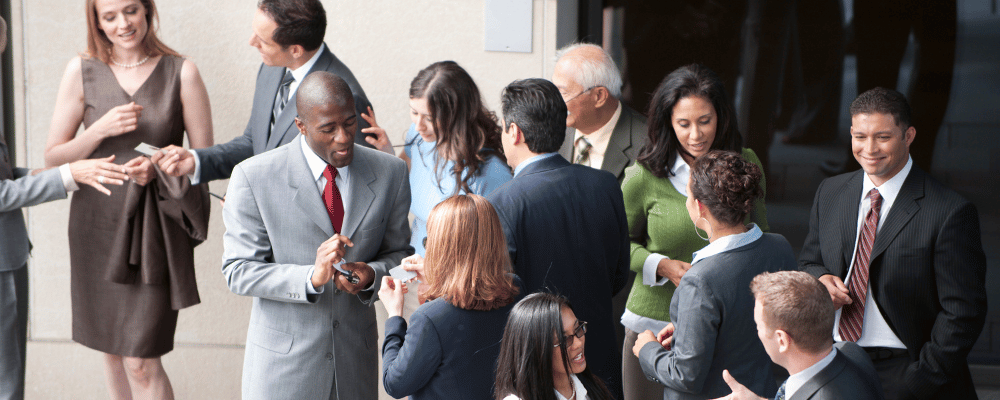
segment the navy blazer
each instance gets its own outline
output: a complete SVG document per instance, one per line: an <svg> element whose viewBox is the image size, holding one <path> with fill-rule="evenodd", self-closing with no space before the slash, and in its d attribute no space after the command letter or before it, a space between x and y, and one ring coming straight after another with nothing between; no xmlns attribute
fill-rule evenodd
<svg viewBox="0 0 1000 400"><path fill-rule="evenodd" d="M914 165L876 236L872 251L869 271L871 294L887 324L907 348L911 362L904 379L910 393L922 393L921 398L963 399L976 397L966 357L982 331L986 315L985 258L981 242L978 213L974 205L938 182ZM817 277L829 274L845 279L857 237L857 224L863 179L862 170L825 179L819 186L810 216L810 228L799 257L799 268Z"/></svg>
<svg viewBox="0 0 1000 400"><path fill-rule="evenodd" d="M862 400L881 400L885 398L875 370L867 354L853 342L837 342L838 353L828 365L807 381L791 396L788 400L839 400L843 399Z"/></svg>
<svg viewBox="0 0 1000 400"><path fill-rule="evenodd" d="M435 299L420 306L410 318L412 325L408 328L405 320L401 317L391 317L386 322L383 350L383 385L387 393L395 398L410 396L412 400L431 399L475 399L492 400L495 375L495 364L499 354L500 344L509 312L516 303L524 294L522 289L514 301L503 307L488 311L465 310L457 307L442 299ZM516 276L513 280L519 289L523 286Z"/></svg>
<svg viewBox="0 0 1000 400"><path fill-rule="evenodd" d="M589 323L585 353L590 369L605 382L613 394L621 391L621 347L615 336L614 328L620 316L613 315L611 298L624 287L629 263L628 229L621 189L615 176L608 172L570 163L560 156L553 156L530 164L509 182L492 193L488 200L495 206L504 228L515 273L521 277L528 294L543 290L567 296L578 319Z"/></svg>
<svg viewBox="0 0 1000 400"><path fill-rule="evenodd" d="M235 165L250 157L289 143L299 134L298 128L293 124L297 115L296 94L292 94L285 108L275 122L273 135L270 126L271 116L278 89L285 72L285 67L277 67L261 64L257 77L250 118L243 134L226 143L196 150L200 165L200 183L208 182L213 180L230 178ZM367 108L371 105L363 90L351 71L326 47L309 72L326 71L336 74L347 82L354 96L358 122L355 137L355 143L370 147L360 130L369 126L359 113L367 113Z"/></svg>

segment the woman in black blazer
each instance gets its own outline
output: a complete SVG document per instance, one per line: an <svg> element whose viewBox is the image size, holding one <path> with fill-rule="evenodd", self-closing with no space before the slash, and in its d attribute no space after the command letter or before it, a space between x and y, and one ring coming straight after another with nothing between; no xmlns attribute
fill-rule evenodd
<svg viewBox="0 0 1000 400"><path fill-rule="evenodd" d="M411 396L411 400L432 399L491 399L494 376L494 365L507 316L518 295L519 280L512 274L504 233L495 210L483 197L476 195L456 195L440 203L431 210L427 224L426 261L417 256L403 262L424 266L417 270L422 286L419 298L424 302L410 318L410 328L402 317L405 286L398 280L384 276L379 295L389 315L386 325L383 349L383 384L387 393L396 398Z"/></svg>

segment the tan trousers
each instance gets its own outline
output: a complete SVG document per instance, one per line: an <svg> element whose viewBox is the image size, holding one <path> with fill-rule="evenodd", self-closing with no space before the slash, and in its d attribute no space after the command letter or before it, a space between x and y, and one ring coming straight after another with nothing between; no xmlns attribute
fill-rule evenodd
<svg viewBox="0 0 1000 400"><path fill-rule="evenodd" d="M637 339L638 334L625 327L625 338L622 353L622 380L623 384L624 400L658 400L663 398L663 386L655 382L648 380L643 372L638 359L633 352L633 348Z"/></svg>

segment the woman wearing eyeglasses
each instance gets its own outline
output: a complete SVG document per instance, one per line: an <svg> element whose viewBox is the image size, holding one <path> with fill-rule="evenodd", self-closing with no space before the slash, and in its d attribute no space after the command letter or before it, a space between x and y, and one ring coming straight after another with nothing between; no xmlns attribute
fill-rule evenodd
<svg viewBox="0 0 1000 400"><path fill-rule="evenodd" d="M745 216L751 212L762 193L759 183L762 177L761 169L735 152L714 150L693 160L687 187L686 213L708 245L693 253L691 267L682 277L670 303L670 315L673 321L655 335L650 329L640 333L632 350L646 376L655 377L655 381L663 386L663 399L705 399L722 397L732 392L722 377L725 368L740 382L753 382L752 392L773 397L777 388L771 372L771 361L762 344L755 338L756 326L753 318L755 301L748 288L752 279L760 273L797 269L795 257L787 240L779 234L765 233L755 224L744 225Z"/></svg>
<svg viewBox="0 0 1000 400"><path fill-rule="evenodd" d="M496 367L495 399L508 400L609 400L613 397L601 380L588 369L584 352L587 323L578 320L565 297L546 293L536 293L528 296L516 304L510 312L504 332Z"/></svg>
<svg viewBox="0 0 1000 400"><path fill-rule="evenodd" d="M417 275L425 289L419 297L426 302L411 315L409 327L402 317L405 289L398 279L384 277L379 295L390 317L386 322L383 350L383 385L387 393L396 398L411 396L411 400L432 399L491 399L494 367L504 324L518 294L519 280L512 274L504 235L497 213L484 197L476 195L456 195L441 202L431 210L428 221L427 257Z"/></svg>

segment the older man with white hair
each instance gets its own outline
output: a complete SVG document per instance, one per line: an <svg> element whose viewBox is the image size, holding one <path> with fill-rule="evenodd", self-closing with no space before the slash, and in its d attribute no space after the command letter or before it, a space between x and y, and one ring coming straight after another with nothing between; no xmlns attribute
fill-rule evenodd
<svg viewBox="0 0 1000 400"><path fill-rule="evenodd" d="M611 172L621 181L624 175L624 169L633 163L638 153L646 142L646 118L620 102L622 82L621 74L614 62L602 48L594 44L576 43L560 49L557 53L558 58L551 80L559 90L568 108L567 126L575 129L575 134L569 135L560 150L561 154L572 162Z"/></svg>

